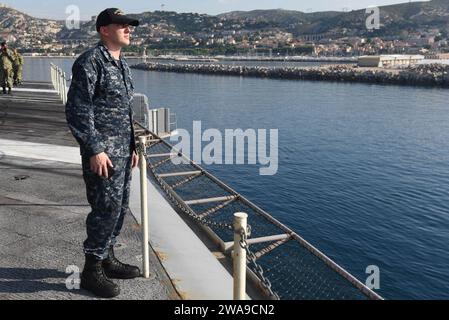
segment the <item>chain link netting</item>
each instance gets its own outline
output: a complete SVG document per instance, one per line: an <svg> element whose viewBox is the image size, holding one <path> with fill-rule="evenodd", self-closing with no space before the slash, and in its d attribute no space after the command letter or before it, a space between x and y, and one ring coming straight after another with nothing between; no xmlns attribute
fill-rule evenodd
<svg viewBox="0 0 449 320"><path fill-rule="evenodd" d="M280 292L282 299L295 300L363 300L368 299L361 291L354 286L315 255L302 246L297 241L291 240L281 246L268 253L258 258L258 262L265 269L265 274L272 282L274 290ZM267 245L256 244L252 246L252 250L257 252Z"/></svg>
<svg viewBox="0 0 449 320"><path fill-rule="evenodd" d="M248 229L246 232L243 228L239 231L241 239L239 245L246 251L247 259L250 263L250 269L252 266L252 271L257 275L260 280L263 287L268 293L270 297L280 301L279 295L275 292L273 290L271 282L268 278L264 276L264 271L261 265L256 262L257 258L255 254L250 250L247 241L247 237L251 235L251 228L248 224Z"/></svg>

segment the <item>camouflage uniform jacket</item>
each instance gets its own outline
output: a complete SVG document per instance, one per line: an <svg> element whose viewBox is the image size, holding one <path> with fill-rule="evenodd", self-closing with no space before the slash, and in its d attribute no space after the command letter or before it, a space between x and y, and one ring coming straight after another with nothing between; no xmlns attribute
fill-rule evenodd
<svg viewBox="0 0 449 320"><path fill-rule="evenodd" d="M24 62L23 56L19 53L17 52L12 53L14 54L13 56L14 60L14 64L17 66L23 66Z"/></svg>
<svg viewBox="0 0 449 320"><path fill-rule="evenodd" d="M66 117L70 130L80 145L80 154L88 157L105 151L109 157L128 157L135 148L135 142L133 126L133 112L131 107L134 89L129 67L122 55L117 61L113 58L106 47L100 42L97 46L85 52L77 58L72 68L72 80L68 95L66 107Z"/></svg>
<svg viewBox="0 0 449 320"><path fill-rule="evenodd" d="M14 52L10 49L8 48L5 50L0 51L0 68L6 70L12 70L13 68L13 64L15 63L14 56Z"/></svg>

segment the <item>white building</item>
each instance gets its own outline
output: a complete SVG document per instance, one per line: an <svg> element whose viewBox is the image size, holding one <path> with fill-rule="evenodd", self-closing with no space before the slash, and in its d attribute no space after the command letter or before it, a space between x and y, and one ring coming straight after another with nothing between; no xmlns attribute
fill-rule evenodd
<svg viewBox="0 0 449 320"><path fill-rule="evenodd" d="M416 64L424 60L424 56L420 55L380 55L376 56L360 56L358 60L358 67L390 67L407 66L411 65Z"/></svg>

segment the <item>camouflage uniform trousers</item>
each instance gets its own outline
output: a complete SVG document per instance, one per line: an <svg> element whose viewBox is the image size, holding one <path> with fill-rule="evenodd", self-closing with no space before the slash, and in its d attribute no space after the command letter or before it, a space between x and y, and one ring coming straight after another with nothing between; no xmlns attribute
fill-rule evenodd
<svg viewBox="0 0 449 320"><path fill-rule="evenodd" d="M84 253L96 255L99 260L107 259L109 246L114 245L123 225L124 218L129 209L129 203L130 185L132 174L132 157L109 157L114 167L114 174L108 179L102 178L90 169L90 163L88 157L82 157L83 176L86 186L86 190L87 198L92 210L89 214L86 220L87 238L84 242Z"/></svg>
<svg viewBox="0 0 449 320"><path fill-rule="evenodd" d="M4 69L1 69L0 72L0 86L3 87L13 87L13 70L8 68Z"/></svg>
<svg viewBox="0 0 449 320"><path fill-rule="evenodd" d="M20 84L22 82L23 66L19 65L14 67L14 73L13 80L14 84Z"/></svg>

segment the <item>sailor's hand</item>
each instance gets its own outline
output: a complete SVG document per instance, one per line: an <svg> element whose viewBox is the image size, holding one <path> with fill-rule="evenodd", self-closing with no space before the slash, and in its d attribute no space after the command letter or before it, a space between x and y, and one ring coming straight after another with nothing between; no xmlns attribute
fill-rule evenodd
<svg viewBox="0 0 449 320"><path fill-rule="evenodd" d="M109 168L113 168L113 165L107 154L104 152L91 156L90 161L90 169L98 175L107 179L109 178L108 169Z"/></svg>
<svg viewBox="0 0 449 320"><path fill-rule="evenodd" d="M133 151L132 158L132 168L134 168L138 165L139 161L139 157L135 151Z"/></svg>

